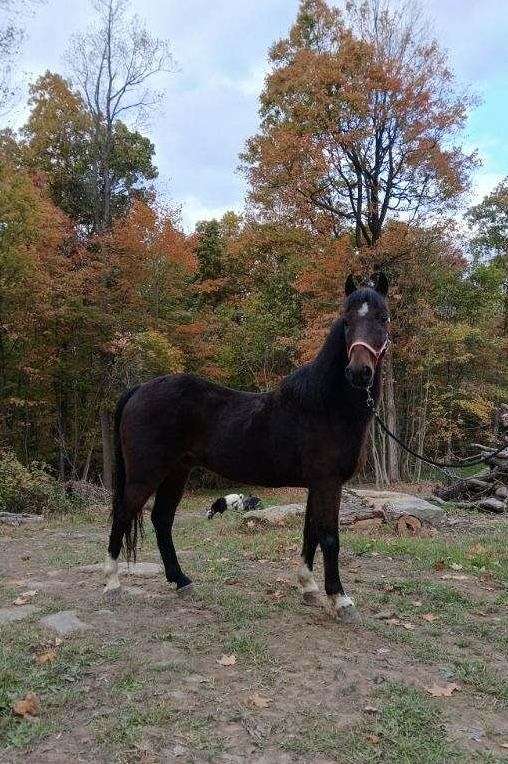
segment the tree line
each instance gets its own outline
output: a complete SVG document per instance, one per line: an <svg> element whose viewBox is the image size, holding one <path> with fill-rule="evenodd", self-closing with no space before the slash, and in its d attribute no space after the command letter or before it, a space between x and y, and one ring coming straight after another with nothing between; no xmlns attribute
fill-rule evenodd
<svg viewBox="0 0 508 764"><path fill-rule="evenodd" d="M200 221L191 235L182 231L177 210L166 207L155 191L154 145L133 126L133 116L149 112L162 96L150 88L158 76L175 70L167 42L154 38L139 19L130 18L125 0L97 0L94 27L70 42L68 76L48 71L30 85L29 115L21 130L0 132L0 427L3 444L25 461L46 460L63 479L110 479L110 422L114 402L123 389L158 374L188 370L241 389L266 390L315 353L340 307L345 276L352 271L361 278L381 269L390 277L392 349L387 360L381 414L409 445L432 455L464 454L467 444L490 426L493 410L506 396L508 201L508 178L477 205L464 212L464 202L478 158L460 148L461 131L475 100L457 87L445 57L413 5L396 8L383 0L357 0L338 10L323 0L302 0L291 32L270 49L270 68L260 100L260 125L239 159L250 188L244 215L228 212L219 220ZM383 482L420 479L422 469L377 431L372 432L365 473ZM1 46L5 31L0 28L0 54L4 61L4 84L0 88L6 103L13 45Z"/></svg>

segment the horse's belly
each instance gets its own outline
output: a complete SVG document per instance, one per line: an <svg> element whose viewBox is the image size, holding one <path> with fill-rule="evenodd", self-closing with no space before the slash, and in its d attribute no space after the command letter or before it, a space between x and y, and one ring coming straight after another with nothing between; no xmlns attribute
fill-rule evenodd
<svg viewBox="0 0 508 764"><path fill-rule="evenodd" d="M294 443L279 443L275 444L264 437L255 437L251 435L239 439L235 433L229 437L227 432L222 432L217 437L212 439L202 456L203 466L233 481L255 485L273 487L292 485L303 485L300 461L297 450Z"/></svg>

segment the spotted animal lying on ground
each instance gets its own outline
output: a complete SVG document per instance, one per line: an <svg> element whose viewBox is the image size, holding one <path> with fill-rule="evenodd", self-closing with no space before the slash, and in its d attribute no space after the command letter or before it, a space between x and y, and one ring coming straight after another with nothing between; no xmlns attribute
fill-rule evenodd
<svg viewBox="0 0 508 764"><path fill-rule="evenodd" d="M260 498L256 496L245 496L242 494L237 494L233 493L219 498L213 502L207 513L208 519L213 519L216 513L223 514L227 509L232 509L236 511L250 511L260 509L264 506Z"/></svg>

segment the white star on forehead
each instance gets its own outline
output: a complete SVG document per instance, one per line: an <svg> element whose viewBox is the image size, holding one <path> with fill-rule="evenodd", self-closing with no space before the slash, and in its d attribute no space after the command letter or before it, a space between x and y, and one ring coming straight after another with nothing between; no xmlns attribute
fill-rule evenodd
<svg viewBox="0 0 508 764"><path fill-rule="evenodd" d="M368 315L367 314L369 310L369 306L367 302L363 302L359 309L358 310L358 315L362 317L366 315Z"/></svg>

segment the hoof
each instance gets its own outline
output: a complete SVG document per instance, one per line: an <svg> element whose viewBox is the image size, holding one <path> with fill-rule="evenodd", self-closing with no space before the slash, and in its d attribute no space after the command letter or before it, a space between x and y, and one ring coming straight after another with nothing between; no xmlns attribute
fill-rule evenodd
<svg viewBox="0 0 508 764"><path fill-rule="evenodd" d="M347 606L339 608L335 611L335 618L340 622L344 623L357 625L361 624L361 618L357 609L352 605Z"/></svg>
<svg viewBox="0 0 508 764"><path fill-rule="evenodd" d="M312 607L321 608L323 607L323 603L319 592L315 591L311 591L309 592L304 592L302 595L303 603L308 606Z"/></svg>
<svg viewBox="0 0 508 764"><path fill-rule="evenodd" d="M192 582L190 582L178 588L177 587L176 593L179 597L184 598L189 597L193 594L194 588Z"/></svg>

